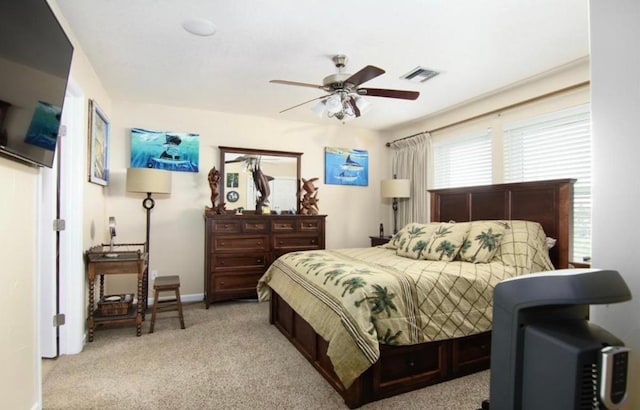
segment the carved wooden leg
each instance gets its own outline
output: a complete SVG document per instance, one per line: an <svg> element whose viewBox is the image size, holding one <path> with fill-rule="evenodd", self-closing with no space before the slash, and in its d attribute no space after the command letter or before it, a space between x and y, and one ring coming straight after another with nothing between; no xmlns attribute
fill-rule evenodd
<svg viewBox="0 0 640 410"><path fill-rule="evenodd" d="M89 334L88 339L89 343L93 341L94 333L94 320L93 315L94 307L93 309L94 303L94 296L95 280L89 280L89 295L88 314L88 318L87 322Z"/></svg>

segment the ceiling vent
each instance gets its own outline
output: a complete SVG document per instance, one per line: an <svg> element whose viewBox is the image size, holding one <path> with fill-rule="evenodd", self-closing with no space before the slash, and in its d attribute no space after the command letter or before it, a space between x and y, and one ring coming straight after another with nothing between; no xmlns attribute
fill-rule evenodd
<svg viewBox="0 0 640 410"><path fill-rule="evenodd" d="M419 82L424 82L438 75L439 72L422 67L419 66L399 78L418 83Z"/></svg>

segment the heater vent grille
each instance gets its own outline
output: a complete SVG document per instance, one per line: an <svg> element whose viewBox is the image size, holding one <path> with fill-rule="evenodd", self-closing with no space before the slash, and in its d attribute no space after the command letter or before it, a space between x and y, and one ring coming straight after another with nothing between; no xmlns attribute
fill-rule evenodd
<svg viewBox="0 0 640 410"><path fill-rule="evenodd" d="M425 82L430 79L440 74L434 70L433 70L419 66L399 78L414 82Z"/></svg>

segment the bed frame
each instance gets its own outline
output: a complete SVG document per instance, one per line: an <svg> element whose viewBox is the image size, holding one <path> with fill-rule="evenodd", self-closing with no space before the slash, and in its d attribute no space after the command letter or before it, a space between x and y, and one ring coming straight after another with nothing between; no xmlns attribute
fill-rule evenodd
<svg viewBox="0 0 640 410"><path fill-rule="evenodd" d="M270 323L276 326L343 398L349 408L356 408L368 403L490 368L490 331L460 338L443 340L407 346L396 346L380 345L380 358L346 390L334 372L327 351L328 343L276 293L272 291L270 310ZM556 268L568 268L572 229L573 179L543 181L435 190L430 191L432 221L464 221L496 219L539 221L548 237L557 238L556 246L550 250L550 256Z"/></svg>

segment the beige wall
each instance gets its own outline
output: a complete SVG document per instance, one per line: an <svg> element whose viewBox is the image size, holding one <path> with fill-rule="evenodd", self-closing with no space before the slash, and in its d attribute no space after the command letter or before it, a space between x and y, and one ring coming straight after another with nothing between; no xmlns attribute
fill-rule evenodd
<svg viewBox="0 0 640 410"><path fill-rule="evenodd" d="M36 402L39 381L36 376L38 363L37 328L36 273L36 208L38 169L0 157L0 187L2 187L2 201L0 207L0 258L2 265L0 272L0 281L4 289L3 296L0 300L3 322L0 332L0 393L3 408L31 408Z"/></svg>
<svg viewBox="0 0 640 410"><path fill-rule="evenodd" d="M0 341L0 393L3 408L21 409L40 408L40 399L38 317L38 288L36 243L37 239L36 227L38 207L37 198L39 169L0 157L0 185L2 189L2 203L0 207L0 257L4 265L0 272L0 278L5 286L5 295L0 300L0 311L5 312ZM110 99L84 53L78 45L65 22L61 22L75 47L71 73L71 77L88 98L97 98L107 113L110 109ZM84 199L84 209L79 210L85 214L84 241L85 245L90 243L90 228L92 223L104 225L104 211L103 188L86 183L81 194ZM86 137L68 142L86 148ZM54 1L49 1L55 14L60 16ZM86 117L79 120L86 121Z"/></svg>
<svg viewBox="0 0 640 410"><path fill-rule="evenodd" d="M637 119L640 112L640 83L637 76L640 71L640 54L633 52L640 36L640 3L636 0L619 0L612 3L598 0L590 0L590 24L591 30L592 74L593 179L593 267L617 270L630 288L633 300L623 303L593 306L590 313L593 321L622 339L631 349L630 379L627 386L630 397L624 409L640 409L640 312L640 276L635 254L638 245L637 234L640 224L638 205L640 198L640 185L637 180L640 173L640 163L638 159L640 144Z"/></svg>
<svg viewBox="0 0 640 410"><path fill-rule="evenodd" d="M172 195L157 195L151 219L150 270L157 270L159 275L181 274L183 295L202 295L204 283L204 238L203 215L204 207L210 204L210 191L206 176L213 165L220 169L218 146L224 146L302 152L301 173L304 178L319 177L317 182L320 214L327 214L326 246L330 248L368 246L368 236L376 234L380 221L388 225L391 215L388 203L380 199L379 180L390 176L388 153L377 132L345 127L336 121L323 126L176 107L149 105L119 101L113 103L111 147L111 181L107 190L106 215L115 216L118 222L117 242L144 242L146 215L141 203L145 195L127 193L125 186L126 169L130 163L130 129L135 127L165 131L198 133L200 137L200 173L172 172ZM324 148L328 146L364 149L369 151L369 187L324 185ZM106 232L101 232L102 240L106 239ZM109 290L121 290L119 285Z"/></svg>

